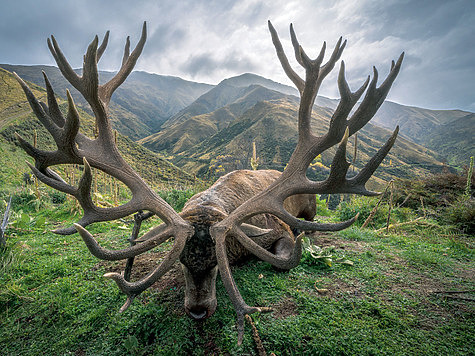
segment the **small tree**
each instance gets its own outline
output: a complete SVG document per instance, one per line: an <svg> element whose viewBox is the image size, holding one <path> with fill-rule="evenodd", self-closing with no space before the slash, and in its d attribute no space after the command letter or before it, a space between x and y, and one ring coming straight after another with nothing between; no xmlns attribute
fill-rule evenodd
<svg viewBox="0 0 475 356"><path fill-rule="evenodd" d="M471 183L473 171L474 160L474 156L471 156L470 161L469 169L468 169L466 186L465 191L465 196L470 196L471 194Z"/></svg>
<svg viewBox="0 0 475 356"><path fill-rule="evenodd" d="M6 246L6 239L5 234L6 230L9 220L11 214L10 210L12 197L10 197L9 201L6 208L3 218L2 223L0 226L0 248Z"/></svg>
<svg viewBox="0 0 475 356"><path fill-rule="evenodd" d="M253 151L250 163L253 170L257 170L258 168L258 163L259 159L257 156L256 149L256 145L254 140L252 143L252 147Z"/></svg>

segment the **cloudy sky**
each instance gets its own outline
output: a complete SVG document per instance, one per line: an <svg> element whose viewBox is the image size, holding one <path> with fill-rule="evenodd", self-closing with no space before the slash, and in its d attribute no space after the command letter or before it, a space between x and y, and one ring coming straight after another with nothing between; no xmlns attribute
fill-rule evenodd
<svg viewBox="0 0 475 356"><path fill-rule="evenodd" d="M100 63L100 70L116 70L120 64L125 37L130 34L133 47L139 38L143 20L147 21L149 33L147 43L136 69L164 75L174 75L190 80L215 84L225 78L249 71L292 86L283 72L276 57L267 27L267 20L271 20L278 32L291 62L298 68L293 56L288 27L292 22L302 46L313 58L317 55L323 42L327 40L327 48L331 50L341 35L349 41L342 58L346 62L347 77L353 90L362 83L374 64L379 69L380 77L387 74L392 59L396 59L403 50L406 54L403 68L389 96L390 100L404 104L436 109L459 109L475 111L475 0L267 0L219 0L213 1L201 0L140 0L16 0L3 3L0 15L0 63L21 64L55 64L46 46L46 38L53 33L73 67L82 66L82 55L95 34L102 37L106 30L111 30L111 37L107 51ZM320 94L334 98L338 97L335 72L324 81Z"/></svg>

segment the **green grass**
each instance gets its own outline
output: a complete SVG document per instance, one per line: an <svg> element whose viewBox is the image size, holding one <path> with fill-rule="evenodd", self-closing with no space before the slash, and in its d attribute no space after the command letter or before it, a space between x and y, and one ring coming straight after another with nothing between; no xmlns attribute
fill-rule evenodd
<svg viewBox="0 0 475 356"><path fill-rule="evenodd" d="M387 234L353 227L334 235L321 235L313 237L317 244L325 246L334 245L333 257L350 259L355 265L333 264L332 268L313 262L311 257L305 256L300 265L289 272L278 272L265 262L254 260L233 270L236 283L248 305L273 306L273 313L252 316L267 352L279 355L327 355L331 354L352 355L408 355L473 354L475 329L473 302L447 298L446 294L432 292L475 289L474 279L473 238L427 219L427 225L409 225ZM160 288L147 289L123 315L117 312L125 299L114 283L101 277L105 272L122 268L118 262L101 262L91 255L78 235L58 236L49 232L59 221L68 224L78 219L70 214L71 202L67 201L59 207L47 202L37 211L25 200L16 209L8 234L9 253L2 252L0 260L6 267L0 270L0 353L5 355L68 354L162 354L167 355L256 354L255 346L248 324L243 344L238 347L234 310L220 280L217 284L218 306L215 315L203 323L195 323L183 313L184 288L181 278L166 277ZM90 229L103 245L112 248L126 247L131 227L130 219L123 221L97 224ZM177 204L190 193L176 191L166 194ZM148 252L144 257L153 260L141 265L148 272L159 255ZM30 218L28 222L17 223L19 207ZM154 219L144 222L144 231L159 223ZM473 293L460 296L473 299Z"/></svg>

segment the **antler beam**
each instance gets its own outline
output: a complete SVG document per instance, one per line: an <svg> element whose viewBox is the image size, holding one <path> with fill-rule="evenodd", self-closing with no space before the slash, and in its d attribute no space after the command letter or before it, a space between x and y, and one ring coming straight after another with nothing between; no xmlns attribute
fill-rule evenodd
<svg viewBox="0 0 475 356"><path fill-rule="evenodd" d="M306 193L353 193L365 195L379 194L366 190L365 184L388 153L395 141L398 131L398 127L387 142L354 178L345 178L350 164L346 160L346 148L348 137L359 130L372 118L383 102L400 69L404 54L400 56L397 62L392 62L390 73L381 85L377 87L378 73L375 67L373 78L369 84L369 77L357 91L352 93L345 78L345 66L342 60L338 77L338 83L341 99L331 119L328 132L322 136L314 136L311 129L312 108L320 86L323 80L330 72L340 58L346 45L346 40L339 39L328 61L322 66L326 48L325 42L318 56L313 60L307 55L298 41L292 25L290 25L290 32L296 60L305 70L305 81L291 68L275 29L269 21L269 30L279 59L285 72L298 89L301 97L298 115L298 143L283 174L265 190L240 206L224 219L209 230L215 241L219 268L224 284L237 312L239 333L238 342L242 340L244 315L258 311L260 309L248 306L242 298L229 269L225 248L227 238L234 237L247 249L258 257L280 268L288 269L296 265L301 255L301 242L299 236L289 258L285 259L275 256L259 247L247 236L240 231L239 225L254 215L265 213L273 214L293 228L306 230L335 231L343 229L351 225L357 217L338 224L322 224L299 220L288 213L283 206L284 200L289 196ZM319 182L310 181L306 176L307 169L314 158L339 142L340 143L332 163L330 173L326 180ZM346 119L362 95L367 88L365 97L350 119Z"/></svg>
<svg viewBox="0 0 475 356"><path fill-rule="evenodd" d="M55 95L46 74L44 74L48 105L37 100L23 80L16 76L35 114L54 139L57 147L55 151L45 151L35 148L17 134L20 145L35 161L35 166L28 164L35 175L44 183L58 190L74 196L84 210L84 214L80 221L72 227L54 230L59 234L72 234L78 230L92 254L99 258L107 260L116 260L130 258L153 248L174 236L174 244L167 256L157 268L142 280L134 283L126 282L121 275L108 274L107 277L114 279L129 298L123 308L127 307L135 296L152 284L168 270L180 254L186 241L193 233L193 227L185 221L161 198L150 187L126 162L121 155L116 145L108 113L108 107L112 94L124 81L131 72L143 49L146 39L146 23L144 23L140 40L134 50L130 54L130 38L127 38L121 67L116 75L104 85L99 84L97 64L106 48L109 36L107 32L99 49L97 35L86 51L81 77L72 69L54 37L48 40L48 46L62 74L82 95L90 105L94 114L99 133L97 138L92 139L79 132L80 118L70 93L67 91L68 104L69 108L68 115L64 118L58 106ZM146 241L120 251L113 251L102 248L93 236L83 228L95 222L114 220L143 210L147 210L157 215L164 221L165 225L154 229L143 236ZM91 196L92 166L116 178L127 186L133 194L130 201L117 207L103 208L94 204ZM84 166L84 172L77 188L68 184L49 167L61 164L80 164Z"/></svg>

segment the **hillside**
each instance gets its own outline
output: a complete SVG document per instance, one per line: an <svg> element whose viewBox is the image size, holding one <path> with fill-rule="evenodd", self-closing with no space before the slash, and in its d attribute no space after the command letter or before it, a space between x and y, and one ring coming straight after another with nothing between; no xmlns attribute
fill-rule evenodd
<svg viewBox="0 0 475 356"><path fill-rule="evenodd" d="M20 86L9 72L0 69L0 127L1 167L2 171L8 171L12 174L8 183L17 184L21 181L24 172L30 172L24 161L26 159L31 160L16 143L14 133L18 132L32 143L35 130L38 137L38 148L53 149L53 142L50 136L32 113ZM119 148L126 160L153 186L174 185L191 185L196 179L162 158L157 154L135 143L119 133L118 138ZM93 118L85 112L80 109L81 119L81 131L91 136L94 124ZM45 91L41 88L32 84L33 93L43 100L46 96ZM60 99L60 105L63 110L68 109L65 101Z"/></svg>
<svg viewBox="0 0 475 356"><path fill-rule="evenodd" d="M159 75L136 71L132 73L124 83L117 89L112 98L110 108L111 120L118 131L134 140L147 136L157 131L163 122L191 103L204 93L210 90L213 86L206 84L187 81L177 77ZM64 79L57 67L47 66L25 66L0 64L1 68L11 72L15 71L22 78L39 86L44 87L44 80L41 72L45 71L49 78L56 93L61 96L65 96L66 89L70 90L76 102L85 110L91 112L83 97ZM111 78L114 73L100 71L100 81L104 82Z"/></svg>
<svg viewBox="0 0 475 356"><path fill-rule="evenodd" d="M172 118L164 124L161 131L145 138L139 141L144 146L156 152L165 151L170 154L176 154L186 150L224 129L232 122L257 103L261 101L270 100L276 100L287 96L277 91L268 89L259 85L252 85L244 88L231 86L221 83L210 91L198 99L192 104L180 112L180 114ZM220 107L223 102L221 98L226 98L227 105Z"/></svg>
<svg viewBox="0 0 475 356"><path fill-rule="evenodd" d="M223 130L232 122L239 119L243 114L258 102L285 98L289 101L298 101L296 90L257 75L248 73L224 80L216 86L186 81L179 78L155 75L143 72L133 72L128 79L114 94L110 109L113 125L122 134L154 151L173 156L184 153ZM467 164L469 157L475 153L470 134L473 129L473 117L470 113L459 110L434 110L406 106L391 102L384 102L371 123L391 130L399 124L400 136L427 148L433 158L457 167ZM58 93L64 93L69 86L56 67L40 66L22 66L0 65L10 70L15 70L26 79L42 87L43 81L40 70L46 71ZM316 100L316 110L325 111L327 116L337 107L338 100L319 96ZM89 110L83 99L76 94L76 100L85 111ZM111 77L112 72L100 72L102 82ZM183 162L182 157L176 162Z"/></svg>
<svg viewBox="0 0 475 356"><path fill-rule="evenodd" d="M439 155L439 159L453 166L458 167L468 164L469 158L475 154L475 149L472 137L472 133L475 128L475 124L473 121L473 113L460 110L434 110L403 105L388 101L385 101L374 117L371 122L376 125L386 128L391 129L398 125L400 126L400 135L435 152ZM338 104L338 100L322 97L318 97L316 101L316 105L335 109Z"/></svg>
<svg viewBox="0 0 475 356"><path fill-rule="evenodd" d="M247 73L239 76L226 79L222 81L212 89L202 95L198 99L162 124L162 129L176 124L185 121L191 117L212 112L222 107L239 102L252 103L252 105L261 100L270 100L276 98L277 95L282 98L282 94L289 95L299 95L295 89L256 75ZM265 88L271 91L261 90L258 88ZM248 105L243 108L247 109L251 106Z"/></svg>
<svg viewBox="0 0 475 356"><path fill-rule="evenodd" d="M475 153L474 128L475 130L475 114L472 113L454 120L448 123L437 126L432 132L431 134L424 137L422 144L426 147L429 147L443 156L447 159L448 164L461 167L469 164L470 159Z"/></svg>
<svg viewBox="0 0 475 356"><path fill-rule="evenodd" d="M244 73L244 74L230 78L224 79L221 83L231 86L244 88L250 86L254 85L258 85L266 88L272 90L280 92L287 95L299 96L298 90L293 87L282 84L252 73Z"/></svg>
<svg viewBox="0 0 475 356"><path fill-rule="evenodd" d="M399 124L401 133L413 140L414 142L422 144L426 141L428 136L441 125L450 125L452 122L465 116L470 113L459 110L433 110L422 108L406 106L391 102L385 102L377 113L374 118L374 123L387 128L394 127Z"/></svg>
<svg viewBox="0 0 475 356"><path fill-rule="evenodd" d="M256 142L260 169L271 168L282 170L289 158L296 144L297 138L297 121L298 103L292 98L283 98L275 100L259 102L233 121L225 128L187 150L174 156L172 161L188 171L195 172L200 175L208 175L219 174L223 171L250 167L250 159L252 152L252 141ZM402 137L399 137L389 155L375 174L377 178L386 180L396 177L422 176L431 171L440 171L444 165L436 159L437 154ZM358 150L355 164L356 168L361 168L384 143L390 134L390 130L369 124L358 133ZM323 134L328 126L330 111L325 108L317 107L314 111L312 125L316 134ZM314 177L321 177L325 175L330 165L335 151L334 147L322 154L321 161L315 163L311 169L310 175ZM350 139L348 147L348 157L352 160L354 139Z"/></svg>

